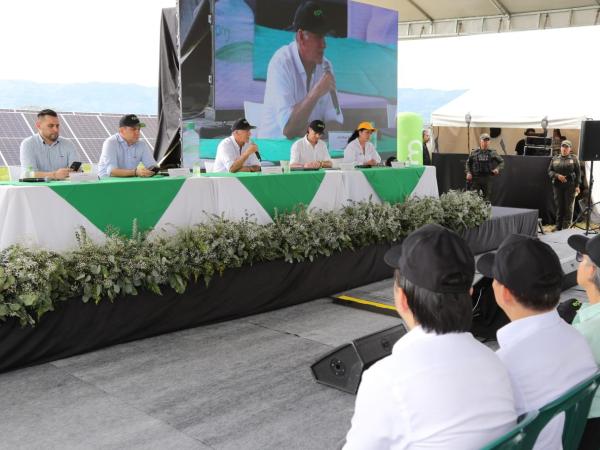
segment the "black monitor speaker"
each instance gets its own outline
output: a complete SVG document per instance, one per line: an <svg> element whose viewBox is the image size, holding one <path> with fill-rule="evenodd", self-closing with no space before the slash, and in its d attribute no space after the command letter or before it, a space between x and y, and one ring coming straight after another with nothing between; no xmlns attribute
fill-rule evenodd
<svg viewBox="0 0 600 450"><path fill-rule="evenodd" d="M594 120L582 121L580 136L579 155L579 159L585 161L600 161L600 121Z"/></svg>
<svg viewBox="0 0 600 450"><path fill-rule="evenodd" d="M316 382L353 394L357 392L363 372L372 364L385 357L390 355L394 344L406 333L406 328L402 324L362 337L337 348L323 356L310 367Z"/></svg>

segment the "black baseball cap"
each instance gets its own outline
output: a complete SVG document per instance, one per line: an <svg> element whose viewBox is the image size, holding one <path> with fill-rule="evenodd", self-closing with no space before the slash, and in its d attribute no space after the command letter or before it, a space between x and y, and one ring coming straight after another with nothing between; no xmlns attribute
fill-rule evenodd
<svg viewBox="0 0 600 450"><path fill-rule="evenodd" d="M318 133L323 133L325 129L325 125L323 121L319 120L314 120L309 124L309 128Z"/></svg>
<svg viewBox="0 0 600 450"><path fill-rule="evenodd" d="M477 270L487 277L495 279L512 291L519 294L528 294L536 290L550 290L561 286L564 274L558 257L549 245L534 237L518 234L513 234L504 239L495 254L487 253L480 258L477 263Z"/></svg>
<svg viewBox="0 0 600 450"><path fill-rule="evenodd" d="M255 129L256 127L249 124L249 122L244 118L238 118L234 123L232 127L232 131L241 130L246 130Z"/></svg>
<svg viewBox="0 0 600 450"><path fill-rule="evenodd" d="M293 23L293 29L297 31L300 29L321 35L327 34L332 28L327 22L327 18L321 5L319 2L312 0L308 0L300 4L296 10Z"/></svg>
<svg viewBox="0 0 600 450"><path fill-rule="evenodd" d="M596 266L600 266L600 234L592 238L589 238L583 235L573 235L568 238L568 245L572 248L578 252L582 254L588 255L589 257Z"/></svg>
<svg viewBox="0 0 600 450"><path fill-rule="evenodd" d="M474 257L466 242L455 232L436 224L428 224L414 231L405 238L401 245L396 246L387 251L384 257L385 262L390 266L399 270L401 275L415 285L437 293L467 293L472 284L475 270Z"/></svg>
<svg viewBox="0 0 600 450"><path fill-rule="evenodd" d="M132 114L128 114L121 117L119 123L119 127L138 127L142 128L146 126L146 124L141 122L137 116L138 115Z"/></svg>

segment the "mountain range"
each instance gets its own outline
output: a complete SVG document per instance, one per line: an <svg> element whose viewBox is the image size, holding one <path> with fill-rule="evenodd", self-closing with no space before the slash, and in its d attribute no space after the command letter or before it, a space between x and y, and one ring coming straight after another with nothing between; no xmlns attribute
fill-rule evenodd
<svg viewBox="0 0 600 450"><path fill-rule="evenodd" d="M117 113L157 114L158 88L132 84L102 83L53 84L24 81L0 80L0 109L24 109L37 110L45 108L50 108L61 111ZM465 90L454 90L450 91L427 89L403 89L398 89L398 110L420 113L423 117L425 124L429 122L431 112L462 94Z"/></svg>

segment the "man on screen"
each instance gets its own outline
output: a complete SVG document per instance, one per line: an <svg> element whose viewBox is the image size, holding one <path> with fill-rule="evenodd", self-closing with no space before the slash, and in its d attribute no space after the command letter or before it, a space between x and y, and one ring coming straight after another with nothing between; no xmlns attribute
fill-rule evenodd
<svg viewBox="0 0 600 450"><path fill-rule="evenodd" d="M319 2L308 0L299 5L294 15L293 28L296 32L294 42L278 49L269 62L267 73L262 120L259 138L291 138L303 136L306 130L306 124L314 120L323 120L329 129L339 129L344 119L338 103L334 74L330 61L323 57L326 46L325 35L331 28L327 17Z"/></svg>

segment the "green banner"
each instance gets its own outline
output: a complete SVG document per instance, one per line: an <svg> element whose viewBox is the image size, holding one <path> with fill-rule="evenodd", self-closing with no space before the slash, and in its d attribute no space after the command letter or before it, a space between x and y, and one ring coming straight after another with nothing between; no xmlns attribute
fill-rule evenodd
<svg viewBox="0 0 600 450"><path fill-rule="evenodd" d="M48 184L51 189L69 203L103 232L109 227L124 235L131 236L134 218L137 220L138 230L145 231L154 227L174 198L185 181L185 178L108 178L94 183L54 182Z"/></svg>
<svg viewBox="0 0 600 450"><path fill-rule="evenodd" d="M325 170L317 171L295 172L280 174L238 173L234 174L228 173L205 174L211 176L232 176L238 178L239 180L267 212L271 218L275 218L275 213L290 212L295 207L301 204L308 207L318 190L325 175Z"/></svg>
<svg viewBox="0 0 600 450"><path fill-rule="evenodd" d="M420 167L409 167L396 169L384 168L374 168L361 170L362 172L374 190L383 202L396 203L402 203L413 192L426 168L422 166ZM398 176L398 171L402 171L402 176Z"/></svg>

